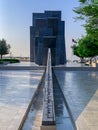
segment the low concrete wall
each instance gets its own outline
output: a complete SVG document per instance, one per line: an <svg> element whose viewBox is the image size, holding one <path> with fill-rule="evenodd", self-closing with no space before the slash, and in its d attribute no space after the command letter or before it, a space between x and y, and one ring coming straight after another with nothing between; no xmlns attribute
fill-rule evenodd
<svg viewBox="0 0 98 130"><path fill-rule="evenodd" d="M42 70L46 68L42 66L39 67L38 65L38 67L36 66L5 66L1 65L0 68L0 70Z"/></svg>
<svg viewBox="0 0 98 130"><path fill-rule="evenodd" d="M45 66L2 66L1 64L0 69L1 70L42 70L46 68ZM98 71L98 67L53 67L55 71L56 70L60 70L73 71Z"/></svg>
<svg viewBox="0 0 98 130"><path fill-rule="evenodd" d="M98 71L98 67L53 67L54 70L61 70L64 71L62 70L69 71Z"/></svg>
<svg viewBox="0 0 98 130"><path fill-rule="evenodd" d="M53 125L49 126L41 126L41 128L39 129L44 130L56 130L56 126L51 126Z"/></svg>

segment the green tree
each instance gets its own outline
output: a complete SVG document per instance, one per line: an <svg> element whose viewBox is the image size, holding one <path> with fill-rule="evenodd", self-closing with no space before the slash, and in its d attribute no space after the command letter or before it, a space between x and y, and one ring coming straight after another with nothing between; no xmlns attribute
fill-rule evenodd
<svg viewBox="0 0 98 130"><path fill-rule="evenodd" d="M82 60L85 56L87 58L91 58L97 55L98 55L98 45L97 41L93 36L87 35L86 36L81 38L81 39L78 40L78 44L73 45L72 47L74 55L75 55L81 58Z"/></svg>
<svg viewBox="0 0 98 130"><path fill-rule="evenodd" d="M79 14L79 17L76 17L76 19L85 20L85 22L84 26L86 30L87 34L92 35L95 37L97 37L98 35L98 4L93 3L95 2L88 1L90 2L81 2L82 4L79 8L75 8L74 11L75 13Z"/></svg>
<svg viewBox="0 0 98 130"><path fill-rule="evenodd" d="M78 14L80 16L75 18L77 19L86 21L85 22L84 26L86 31L86 36L85 36L78 40L78 44L77 45L76 44L74 48L72 45L73 52L75 52L74 54L80 57L93 57L97 55L98 55L98 6L97 1L93 0L79 0L80 4L81 2L80 7L74 9L74 12Z"/></svg>
<svg viewBox="0 0 98 130"><path fill-rule="evenodd" d="M10 50L10 45L6 43L6 41L7 40L4 39L0 40L0 52L1 58L2 60L2 56L8 54Z"/></svg>
<svg viewBox="0 0 98 130"><path fill-rule="evenodd" d="M78 49L79 45L78 47L75 43L71 48L73 49L73 54L79 57L81 57L78 52Z"/></svg>

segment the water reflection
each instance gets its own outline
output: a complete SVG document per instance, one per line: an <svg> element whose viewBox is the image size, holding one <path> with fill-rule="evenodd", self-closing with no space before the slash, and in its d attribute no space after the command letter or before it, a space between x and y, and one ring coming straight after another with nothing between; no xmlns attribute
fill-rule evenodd
<svg viewBox="0 0 98 130"><path fill-rule="evenodd" d="M29 100L31 99L34 92L37 86L40 81L40 79L43 73L44 72L39 70L37 71L0 71L0 104L2 104L2 102L5 106L7 104L5 103L12 105L17 105L21 106L26 104L28 104Z"/></svg>
<svg viewBox="0 0 98 130"><path fill-rule="evenodd" d="M61 71L55 71L55 73L59 82L59 83L63 90L65 96L69 105L75 120L76 120L87 105L89 101L90 101L92 97L95 93L98 88L98 72L89 72L85 71L87 72L82 71L74 72L76 71L71 72Z"/></svg>
<svg viewBox="0 0 98 130"><path fill-rule="evenodd" d="M60 90L59 85L56 79L55 80L55 75L53 79L53 83L54 89L53 87L54 95L54 99L55 109L56 123L56 129L59 130L66 130L64 129L70 130L74 130L73 124L72 123L70 114L69 114L65 103L64 100L63 96Z"/></svg>

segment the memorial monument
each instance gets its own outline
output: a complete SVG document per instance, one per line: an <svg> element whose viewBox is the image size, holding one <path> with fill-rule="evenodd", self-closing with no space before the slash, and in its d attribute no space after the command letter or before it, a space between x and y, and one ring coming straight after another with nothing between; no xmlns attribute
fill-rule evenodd
<svg viewBox="0 0 98 130"><path fill-rule="evenodd" d="M66 62L65 42L65 31L64 33L65 26L65 22L61 20L61 11L46 11L43 13L33 13L33 22L31 27L30 25L30 61L33 62L34 62L39 65L46 65L47 59L48 48L52 49L51 50L52 61L52 65L56 65L65 64Z"/></svg>

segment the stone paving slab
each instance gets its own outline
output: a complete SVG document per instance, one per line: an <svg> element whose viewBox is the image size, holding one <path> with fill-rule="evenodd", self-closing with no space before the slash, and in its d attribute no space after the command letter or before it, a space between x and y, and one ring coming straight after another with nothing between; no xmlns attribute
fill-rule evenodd
<svg viewBox="0 0 98 130"><path fill-rule="evenodd" d="M86 129L87 130L98 130L98 89L86 107L79 117L76 122L77 126L79 129L80 130L84 130L85 127Z"/></svg>
<svg viewBox="0 0 98 130"><path fill-rule="evenodd" d="M23 118L30 102L35 92L40 81L44 71L42 70L34 70L32 71L0 71L0 130L18 130L18 129Z"/></svg>
<svg viewBox="0 0 98 130"><path fill-rule="evenodd" d="M56 70L55 73L61 88L63 89L64 95L67 101L75 121L77 126L77 130L98 130L98 72L90 71L71 71L73 72L67 71L62 71Z"/></svg>

